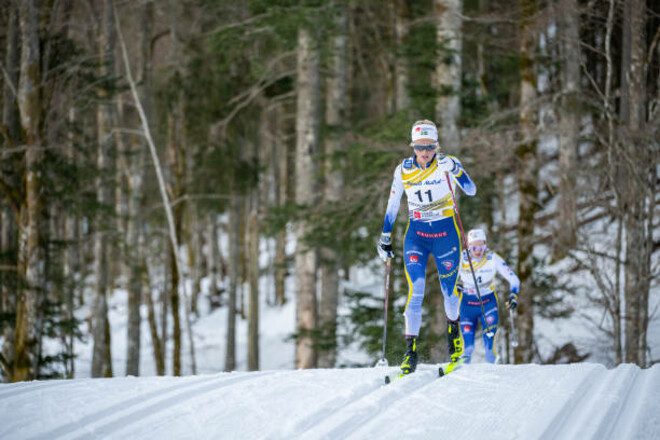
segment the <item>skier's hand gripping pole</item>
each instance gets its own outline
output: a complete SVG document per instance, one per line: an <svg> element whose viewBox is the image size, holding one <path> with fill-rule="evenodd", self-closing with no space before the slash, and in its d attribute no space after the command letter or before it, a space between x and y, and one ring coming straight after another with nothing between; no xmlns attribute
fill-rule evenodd
<svg viewBox="0 0 660 440"><path fill-rule="evenodd" d="M466 252L473 280L481 308L482 318L482 322L485 326L486 323L484 307L473 266L472 259L467 244L467 242L458 207L455 197L449 174L449 172L445 171L445 177L449 188L453 203L454 211L456 215L458 227L459 225L461 243ZM490 331L490 328L483 328L482 331L486 332Z"/></svg>
<svg viewBox="0 0 660 440"><path fill-rule="evenodd" d="M385 261L384 293L384 311L383 330L382 351L382 355L381 359L377 362L376 367L388 367L388 362L386 358L387 331L388 321L388 306L390 290L391 258L387 258Z"/></svg>

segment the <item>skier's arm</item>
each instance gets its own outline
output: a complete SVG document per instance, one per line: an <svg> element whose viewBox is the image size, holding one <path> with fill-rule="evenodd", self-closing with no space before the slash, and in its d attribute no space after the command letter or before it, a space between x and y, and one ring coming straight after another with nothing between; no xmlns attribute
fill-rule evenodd
<svg viewBox="0 0 660 440"><path fill-rule="evenodd" d="M399 165L394 172L393 180L389 197L382 230L382 234L390 234L397 216L400 205L401 198L404 190L401 174L401 165Z"/></svg>
<svg viewBox="0 0 660 440"><path fill-rule="evenodd" d="M493 258L497 272L504 278L506 279L510 286L510 292L516 295L518 294L520 285L520 281L518 277L507 264L498 254L493 252Z"/></svg>
<svg viewBox="0 0 660 440"><path fill-rule="evenodd" d="M379 255L384 262L394 257L392 246L391 232L398 213L401 197L404 189L401 174L401 164L395 170L389 198L381 236L377 246L377 250Z"/></svg>
<svg viewBox="0 0 660 440"><path fill-rule="evenodd" d="M456 185L459 186L466 195L471 196L476 195L477 189L475 184L463 167L460 161L455 156L447 155L441 160L441 164L446 167L450 168L450 172Z"/></svg>

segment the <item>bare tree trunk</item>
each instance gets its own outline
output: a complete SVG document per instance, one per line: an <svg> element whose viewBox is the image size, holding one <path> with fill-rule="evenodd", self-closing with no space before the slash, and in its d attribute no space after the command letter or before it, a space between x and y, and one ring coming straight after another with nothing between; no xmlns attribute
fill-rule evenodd
<svg viewBox="0 0 660 440"><path fill-rule="evenodd" d="M250 198L250 211L248 221L248 234L247 234L249 258L248 263L249 295L248 318L248 370L253 371L259 370L259 217L259 191L253 191Z"/></svg>
<svg viewBox="0 0 660 440"><path fill-rule="evenodd" d="M650 259L653 244L652 233L647 223L655 205L655 195L652 190L647 203L648 188L654 188L656 181L648 178L653 175L657 157L652 157L644 131L646 122L645 63L645 38L646 2L639 0L632 0L624 3L624 19L623 24L624 44L622 62L629 60L628 64L622 66L623 73L622 78L621 119L624 126L621 156L619 160L622 168L623 179L619 183L622 187L625 234L625 313L625 361L644 367L646 363L648 312L648 300L651 276Z"/></svg>
<svg viewBox="0 0 660 440"><path fill-rule="evenodd" d="M152 297L152 291L149 280L149 272L146 265L146 261L143 261L144 266L143 267L142 273L144 277L143 282L147 289L144 297L146 301L148 312L148 320L152 343L155 364L157 375L161 376L165 375L164 349L163 348L164 339L161 339L158 333L158 325L154 303Z"/></svg>
<svg viewBox="0 0 660 440"><path fill-rule="evenodd" d="M110 348L109 332L106 331L108 316L107 296L110 282L109 277L109 247L108 242L109 220L104 212L97 212L95 220L94 257L95 293L93 336L94 340L91 377L112 377L111 359L107 358ZM96 181L97 203L102 207L111 206L111 200L108 175L110 168L112 141L113 109L110 97L109 86L102 87L97 91L99 102L97 109L97 176ZM114 12L112 0L104 0L99 23L99 76L106 82L110 81L109 77L114 73L114 44L115 40L114 23Z"/></svg>
<svg viewBox="0 0 660 440"><path fill-rule="evenodd" d="M278 232L276 237L275 258L275 301L277 305L282 306L287 302L285 286L285 281L287 273L286 238L287 233L286 228L284 228Z"/></svg>
<svg viewBox="0 0 660 440"><path fill-rule="evenodd" d="M461 70L462 60L462 0L434 0L435 14L437 21L437 42L441 49L437 62L436 73L436 85L438 92L438 98L436 106L436 118L439 122L440 145L449 150L457 150L460 144L460 135L458 124L460 113Z"/></svg>
<svg viewBox="0 0 660 440"><path fill-rule="evenodd" d="M476 59L477 79L480 87L477 90L477 96L484 97L489 94L486 84L486 65L484 53L484 48L487 41L488 35L480 32L477 37L477 48ZM482 14L486 13L487 9L488 0L478 0L478 14Z"/></svg>
<svg viewBox="0 0 660 440"><path fill-rule="evenodd" d="M64 249L62 265L65 288L65 302L66 318L70 324L69 328L66 335L64 344L69 364L67 368L67 378L73 378L75 375L75 352L74 347L76 338L74 329L75 315L74 316L76 292L79 284L77 277L80 273L80 244L78 241L78 235L79 215L72 213L65 213L63 220L63 237L66 244ZM66 158L73 163L76 159L75 144L75 135L73 129L76 119L76 110L72 103L67 115L69 127L67 134Z"/></svg>
<svg viewBox="0 0 660 440"><path fill-rule="evenodd" d="M9 11L6 32L5 75L4 78L2 106L2 121L12 142L16 144L19 142L21 125L17 102L17 97L19 82L19 74L21 63L21 29L19 25L19 17L18 4L17 0L10 0L8 5Z"/></svg>
<svg viewBox="0 0 660 440"><path fill-rule="evenodd" d="M341 158L343 150L343 136L346 126L348 106L347 79L347 17L346 10L342 9L336 18L336 32L332 39L331 60L331 68L326 87L326 105L325 120L328 130L328 134L325 140L325 181L323 197L327 203L339 203L342 199L344 183L343 171L344 167ZM322 368L333 368L336 362L337 352L336 330L337 326L337 310L339 299L339 256L336 250L330 247L321 249L321 298L319 312L319 329L321 333L321 344L318 351L318 366Z"/></svg>
<svg viewBox="0 0 660 440"><path fill-rule="evenodd" d="M538 209L538 179L539 167L537 155L536 114L536 79L534 54L536 45L535 17L537 12L536 0L519 0L521 13L519 30L520 34L520 70L521 78L519 119L521 138L515 154L518 162L517 174L519 197L519 219L517 227L518 251L517 273L521 281L521 292L518 313L519 346L515 351L515 363L529 363L533 358L533 342L534 320L533 298L535 293L535 285L533 277L534 216Z"/></svg>
<svg viewBox="0 0 660 440"><path fill-rule="evenodd" d="M605 116L607 123L607 155L609 184L615 196L616 206L621 206L621 194L617 176L619 172L618 161L614 158L618 157L618 146L615 140L614 115L614 108L611 95L613 78L613 63L611 45L615 22L616 0L609 0L605 40L606 76L605 80L604 101ZM622 214L619 209L613 209L613 215L617 225L617 231L615 247L615 276L614 290L612 294L612 302L613 338L615 361L617 365L623 362L623 342L621 279L622 244L623 224Z"/></svg>
<svg viewBox="0 0 660 440"><path fill-rule="evenodd" d="M140 343L141 335L140 329L141 325L140 309L143 295L143 268L144 250L143 220L141 215L143 192L143 178L142 174L145 162L144 149L138 143L134 148L134 157L132 161L129 183L128 218L127 232L129 273L128 294L127 356L126 369L126 375L139 376Z"/></svg>
<svg viewBox="0 0 660 440"><path fill-rule="evenodd" d="M142 303L143 291L144 243L142 209L143 191L143 176L145 160L144 146L135 141L131 143L131 157L128 180L127 233L127 256L129 266L127 348L126 375L139 376L141 326L140 307ZM142 27L140 35L142 68L141 97L143 103L150 103L152 90L151 47L151 42L153 19L153 2L147 1L141 9ZM151 104L145 106L145 114L151 118ZM150 301L152 292L146 292Z"/></svg>
<svg viewBox="0 0 660 440"><path fill-rule="evenodd" d="M191 312L191 313L197 317L199 316L198 306L199 296L201 292L202 266L203 254L202 250L203 240L203 223L199 218L199 211L196 206L192 206L191 209L192 235L188 252L189 256L189 266L192 272Z"/></svg>
<svg viewBox="0 0 660 440"><path fill-rule="evenodd" d="M408 0L393 0L394 4L394 14L395 20L394 27L397 52L395 56L395 110L400 111L410 106L410 96L408 90L409 74L408 61L404 51L404 44L409 32L410 20L410 12L408 4Z"/></svg>
<svg viewBox="0 0 660 440"><path fill-rule="evenodd" d="M19 246L18 269L19 277L24 279L24 286L17 302L14 364L12 381L35 379L38 360L36 350L39 336L36 332L37 328L38 307L44 286L44 254L40 234L42 212L41 181L40 165L43 158L40 128L42 118L40 92L40 56L38 26L38 6L34 0L19 1L19 12L22 41L21 56L21 70L17 96L21 124L25 137L25 198L21 207L19 219Z"/></svg>
<svg viewBox="0 0 660 440"><path fill-rule="evenodd" d="M160 315L161 319L160 323L161 329L160 331L162 343L162 352L163 364L165 360L168 345L168 341L170 337L169 326L169 320L170 298L168 285L171 285L171 277L173 276L171 272L171 266L169 258L172 254L168 251L170 246L167 242L163 245L167 248L166 255L163 267L164 276L162 290L159 291L159 299L161 311Z"/></svg>
<svg viewBox="0 0 660 440"><path fill-rule="evenodd" d="M181 198L185 192L184 185L185 161L182 141L183 115L181 110L182 102L180 101L175 104L176 110L168 115L168 152L172 177L172 181L170 185L170 192L175 200ZM181 375L181 332L180 319L179 284L186 282L181 277L176 267L179 249L173 247L170 242L170 259L171 271L170 300L173 328L172 332L173 348L172 358L173 366L173 374L177 376ZM184 203L180 202L173 207L175 231L177 237L182 237Z"/></svg>
<svg viewBox="0 0 660 440"><path fill-rule="evenodd" d="M115 218L114 226L110 235L110 253L109 272L111 276L111 285L124 288L131 269L127 267L127 246L132 245L126 242L128 225L128 192L130 169L127 147L127 136L117 129L114 134L116 146L114 174L114 194L110 194L113 199L113 210ZM115 98L115 114L114 119L116 127L122 127L126 125L126 120L124 116L124 97L118 92ZM116 75L120 75L120 68L115 65Z"/></svg>
<svg viewBox="0 0 660 440"><path fill-rule="evenodd" d="M559 113L559 172L560 176L558 214L558 222L553 250L556 257L560 258L566 255L567 250L575 246L577 238L577 217L576 190L577 153L580 130L580 104L579 100L580 86L580 45L579 30L580 14L577 0L563 0L559 5L560 34L562 39L561 46L563 50L562 65L562 90L561 109Z"/></svg>
<svg viewBox="0 0 660 440"><path fill-rule="evenodd" d="M0 265L4 266L0 271L0 313L4 316L8 316L16 311L16 263L14 255L16 251L15 222L12 211L4 207L0 209L0 252L5 258L0 259ZM6 363L5 367L5 376L11 378L13 373L14 355L15 351L14 346L14 335L15 329L7 319L3 319L0 329L0 334L2 334L3 342L0 352L4 358ZM11 266L15 270L10 270Z"/></svg>
<svg viewBox="0 0 660 440"><path fill-rule="evenodd" d="M172 374L176 376L181 376L181 340L180 309L178 289L180 280L179 275L175 267L176 251L170 244L168 244L170 257L169 256L171 279L171 283L169 287L169 302L172 319L172 340L173 344L172 349Z"/></svg>
<svg viewBox="0 0 660 440"><path fill-rule="evenodd" d="M246 290L246 284L248 281L248 266L247 262L248 258L248 252L246 239L248 226L247 221L249 206L249 197L242 197L241 209L241 222L239 226L239 271L239 281L237 284L237 312L241 319L245 320L247 316L245 304Z"/></svg>
<svg viewBox="0 0 660 440"><path fill-rule="evenodd" d="M5 78L3 87L2 108L2 123L9 138L10 145L20 143L21 122L18 109L17 94L21 64L21 30L19 24L18 2L12 1L8 5L9 9L6 36ZM16 222L18 221L16 207L11 211L9 206L0 207L0 251L4 257L1 262L5 266L17 266L16 255ZM10 271L5 269L0 271L0 313L12 313L16 312L17 282L19 274L16 270ZM15 350L14 341L15 327L4 319L0 331L3 340L1 351L6 363L6 376L10 378L13 376L13 369Z"/></svg>
<svg viewBox="0 0 660 440"><path fill-rule="evenodd" d="M228 230L229 238L229 287L228 292L227 315L226 353L225 360L225 371L233 371L236 367L236 324L237 302L237 290L240 279L240 258L239 254L240 250L240 236L241 208L242 204L241 197L232 190L229 218L229 226Z"/></svg>
<svg viewBox="0 0 660 440"><path fill-rule="evenodd" d="M275 147L276 151L274 164L276 171L275 175L277 190L277 206L282 207L286 205L288 201L287 194L289 186L289 143L285 140L286 130L286 126L283 114L285 106L277 105L274 110L275 126ZM281 306L286 303L285 280L287 272L286 240L287 232L286 228L282 228L277 234L276 238L275 261L275 292L276 304Z"/></svg>
<svg viewBox="0 0 660 440"><path fill-rule="evenodd" d="M616 257L614 291L612 297L612 301L613 341L615 357L615 361L617 365L623 362L623 332L622 321L621 298L621 271L623 222L619 219L617 226L617 230L615 250L615 259Z"/></svg>
<svg viewBox="0 0 660 440"><path fill-rule="evenodd" d="M315 183L316 175L314 155L318 148L320 100L319 48L317 40L310 29L302 28L298 31L296 144L296 204L304 206L310 206L315 200ZM305 244L304 238L310 226L303 220L299 220L295 227L297 240L296 259L297 295L297 323L296 368L312 368L317 366L315 344L313 333L317 327L316 268L316 251Z"/></svg>
<svg viewBox="0 0 660 440"><path fill-rule="evenodd" d="M219 307L220 303L219 274L220 261L219 254L218 233L218 229L215 212L209 212L207 216L207 230L208 236L207 240L208 246L208 258L207 260L208 270L210 277L210 285L209 292L212 308L215 306Z"/></svg>

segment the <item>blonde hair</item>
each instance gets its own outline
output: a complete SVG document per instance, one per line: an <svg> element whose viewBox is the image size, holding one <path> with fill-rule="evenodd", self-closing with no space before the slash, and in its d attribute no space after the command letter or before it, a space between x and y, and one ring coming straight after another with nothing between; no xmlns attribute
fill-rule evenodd
<svg viewBox="0 0 660 440"><path fill-rule="evenodd" d="M432 121L427 119L422 119L424 120L418 120L413 123L412 127L414 128L415 126L425 124L432 125L437 128L436 124Z"/></svg>

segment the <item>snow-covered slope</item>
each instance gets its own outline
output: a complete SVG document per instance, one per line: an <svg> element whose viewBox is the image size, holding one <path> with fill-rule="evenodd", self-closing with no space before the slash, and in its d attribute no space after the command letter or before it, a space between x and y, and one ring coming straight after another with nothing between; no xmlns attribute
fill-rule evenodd
<svg viewBox="0 0 660 440"><path fill-rule="evenodd" d="M203 376L95 379L37 382L0 385L0 439L108 438L127 439L318 439L537 439L660 439L660 365L643 371L633 365L622 365L611 371L596 363L551 366L472 364L440 379L436 377L436 366L422 365L416 374L383 386L384 370L375 368L224 373Z"/></svg>

